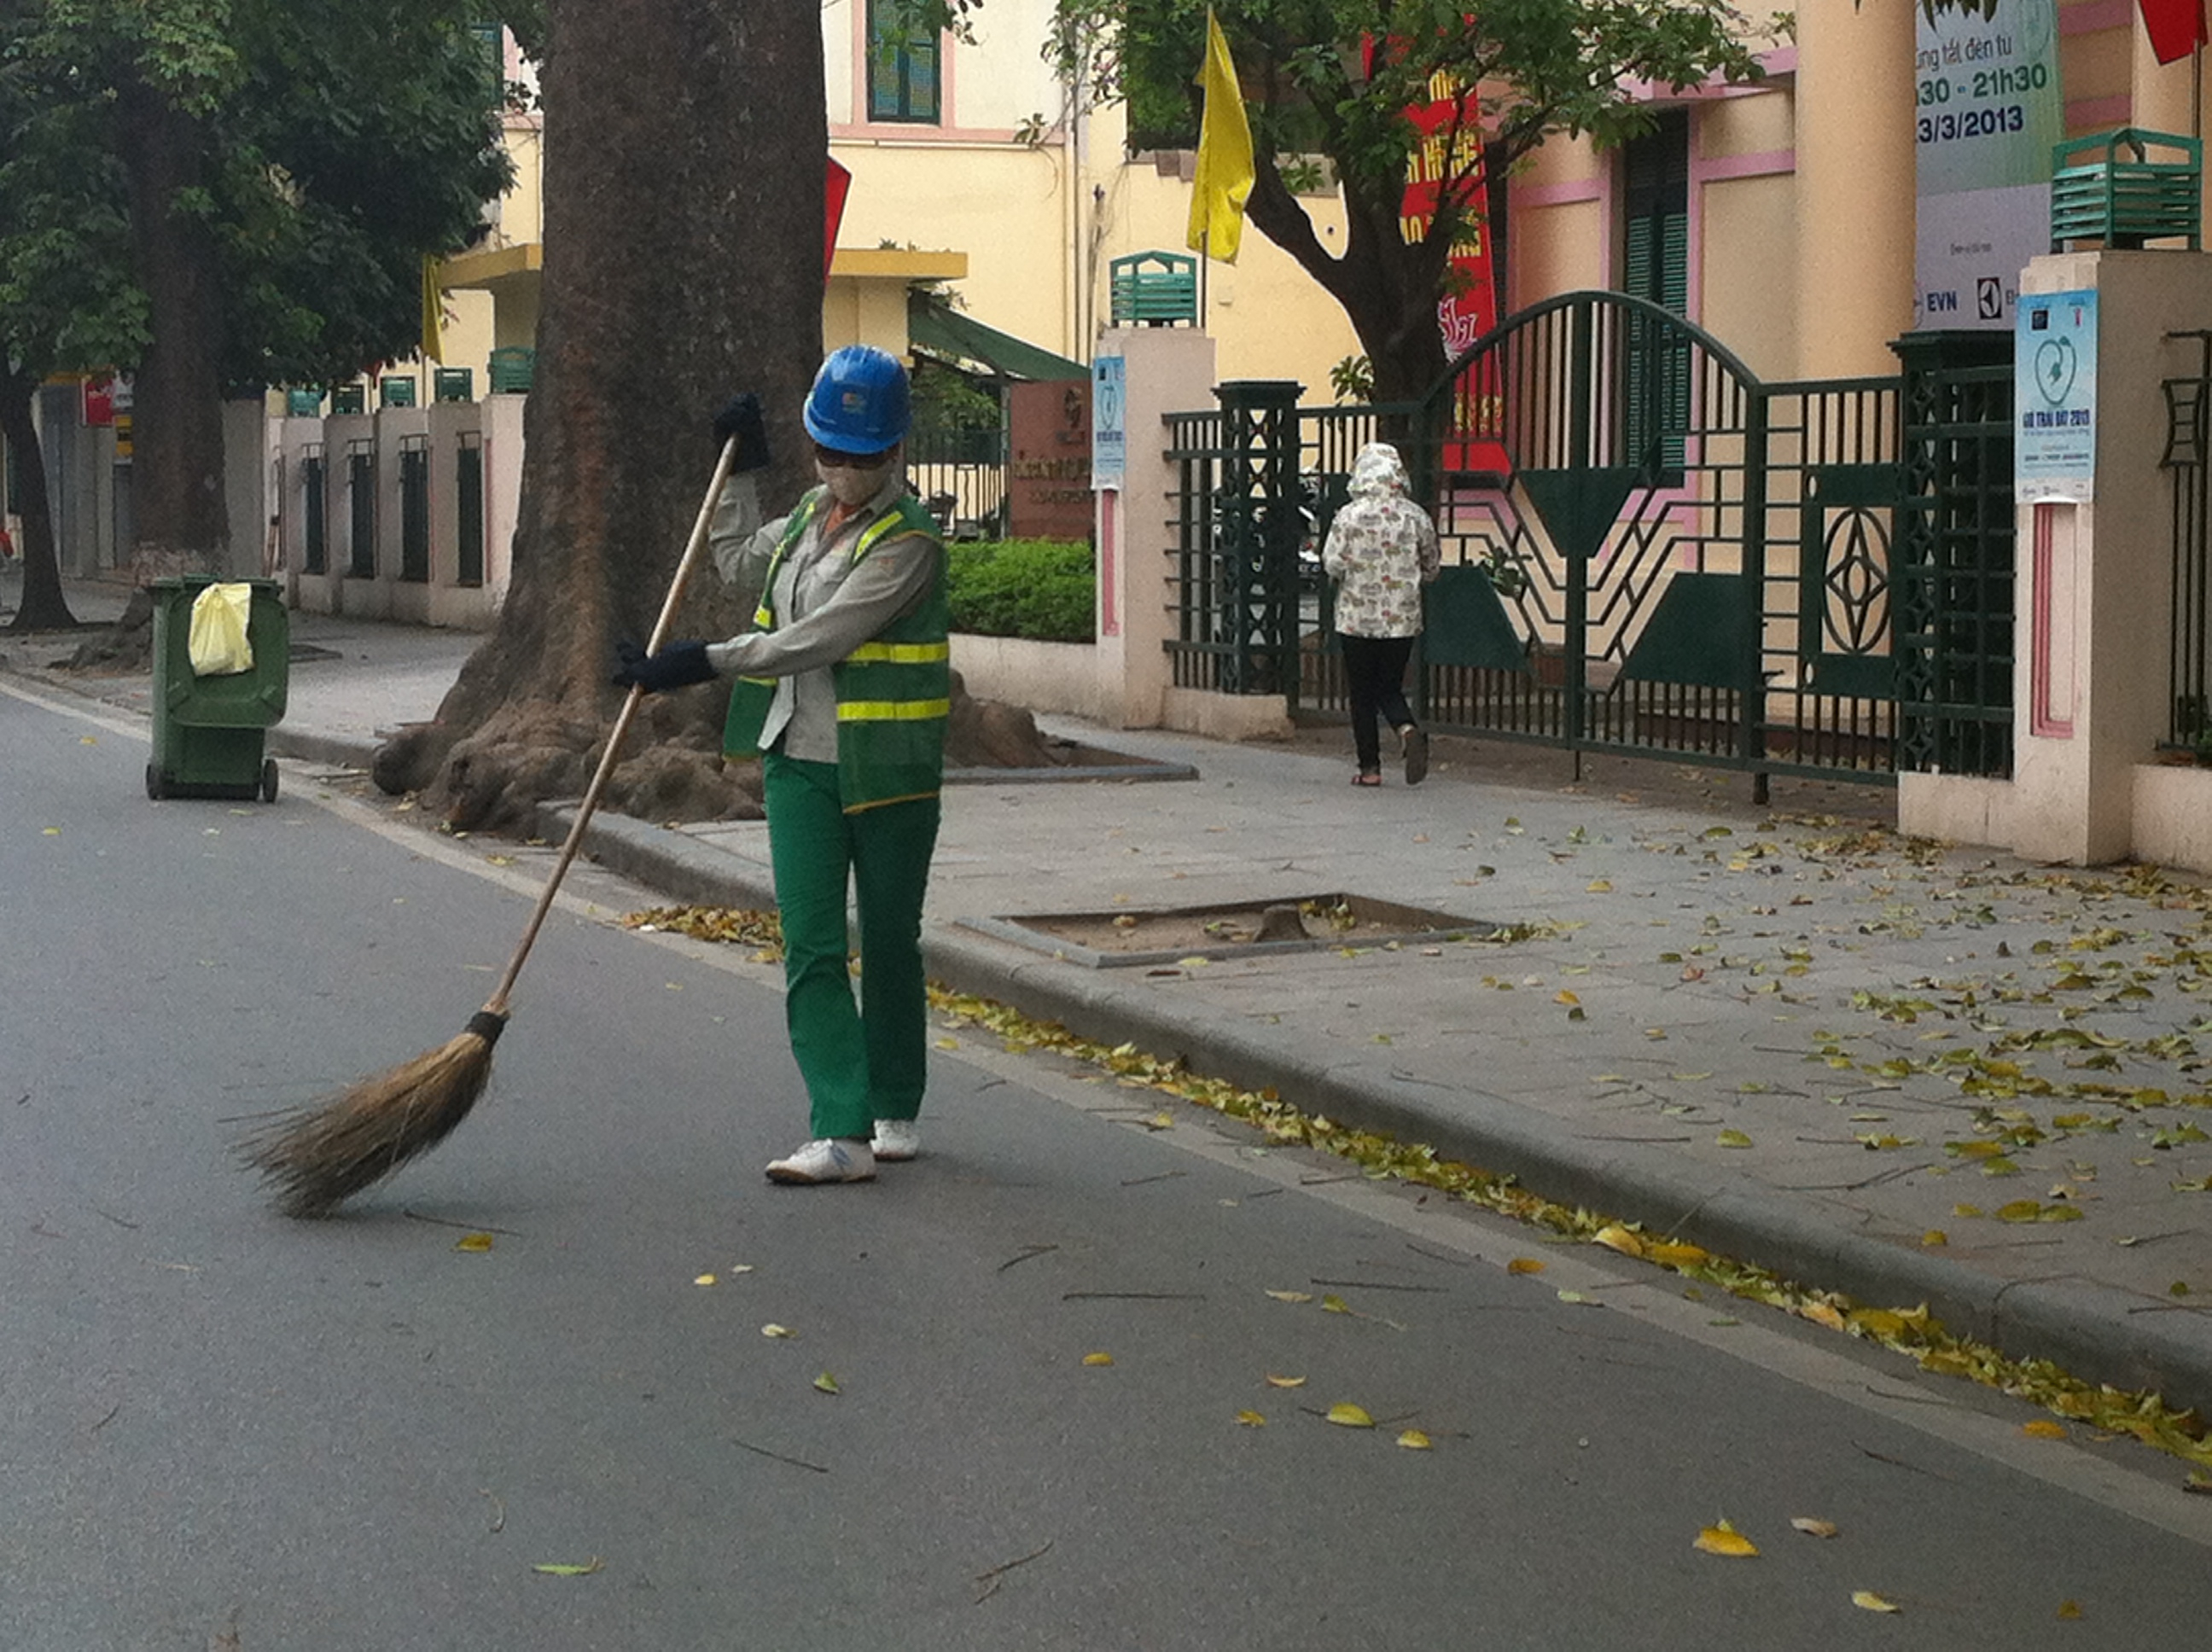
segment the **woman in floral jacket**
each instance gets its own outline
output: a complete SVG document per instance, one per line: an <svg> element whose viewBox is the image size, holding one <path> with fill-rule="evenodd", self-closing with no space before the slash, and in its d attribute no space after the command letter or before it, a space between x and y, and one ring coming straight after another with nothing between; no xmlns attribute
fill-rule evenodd
<svg viewBox="0 0 2212 1652"><path fill-rule="evenodd" d="M1388 718L1401 737L1407 784L1418 784L1428 772L1428 738L1415 722L1401 687L1404 673L1422 624L1422 586L1435 578L1439 566L1438 536L1427 513L1412 499L1407 472L1395 446L1376 441L1364 446L1355 458L1348 500L1332 521L1323 551L1324 569L1337 583L1334 618L1346 663L1358 771L1353 783L1369 787L1381 785L1377 715Z"/></svg>

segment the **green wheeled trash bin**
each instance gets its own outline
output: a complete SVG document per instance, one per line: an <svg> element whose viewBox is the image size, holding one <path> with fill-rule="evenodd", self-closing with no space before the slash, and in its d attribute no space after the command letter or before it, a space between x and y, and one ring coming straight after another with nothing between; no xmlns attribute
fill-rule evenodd
<svg viewBox="0 0 2212 1652"><path fill-rule="evenodd" d="M279 787L276 763L264 754L264 732L280 721L287 707L290 626L278 580L260 579L234 582L251 586L246 632L252 663L243 671L203 676L194 671L190 646L194 605L203 591L220 581L202 575L156 580L149 586L153 599L153 752L145 774L149 798L276 799Z"/></svg>

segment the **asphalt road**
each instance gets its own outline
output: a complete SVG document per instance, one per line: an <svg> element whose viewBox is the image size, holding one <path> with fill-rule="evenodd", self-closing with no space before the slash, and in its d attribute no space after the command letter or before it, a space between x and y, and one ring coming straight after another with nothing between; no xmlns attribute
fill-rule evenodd
<svg viewBox="0 0 2212 1652"><path fill-rule="evenodd" d="M0 1649L15 1652L991 1648L2135 1647L2192 1637L2212 1611L2212 1498L2183 1494L2181 1467L2130 1443L2023 1434L2036 1412L1753 1306L1686 1298L1680 1281L1259 1141L1208 1114L943 1028L921 1159L864 1188L776 1189L759 1168L804 1132L772 970L737 950L622 931L607 920L652 898L584 867L531 960L488 1100L444 1147L328 1223L285 1222L228 1157L243 1118L324 1093L459 1031L519 937L546 852L428 834L291 766L277 804L146 801L143 724L0 689ZM1691 1546L1723 1518L1757 1544L1757 1558L1717 1558ZM1339 1402L1360 1406L1380 1427L1331 1425Z"/></svg>

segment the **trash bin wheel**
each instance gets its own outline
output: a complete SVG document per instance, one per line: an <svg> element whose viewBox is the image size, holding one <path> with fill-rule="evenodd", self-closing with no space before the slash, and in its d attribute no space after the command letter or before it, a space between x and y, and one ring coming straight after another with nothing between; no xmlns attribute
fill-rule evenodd
<svg viewBox="0 0 2212 1652"><path fill-rule="evenodd" d="M160 800L165 796L165 788L161 771L157 763L149 762L145 771L145 785L146 793L149 799Z"/></svg>
<svg viewBox="0 0 2212 1652"><path fill-rule="evenodd" d="M277 765L274 758L265 758L261 768L259 787L261 799L265 803L272 803L276 800L279 788L279 775Z"/></svg>

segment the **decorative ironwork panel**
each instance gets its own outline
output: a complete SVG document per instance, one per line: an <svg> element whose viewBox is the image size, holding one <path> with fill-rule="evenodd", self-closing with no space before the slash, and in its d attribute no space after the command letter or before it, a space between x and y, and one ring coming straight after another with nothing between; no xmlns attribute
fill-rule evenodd
<svg viewBox="0 0 2212 1652"><path fill-rule="evenodd" d="M1909 336L1898 348L1905 364L1902 496L1894 586L1900 766L1924 772L2008 777L2012 762L2014 562L2013 371L2009 334L1937 333Z"/></svg>

